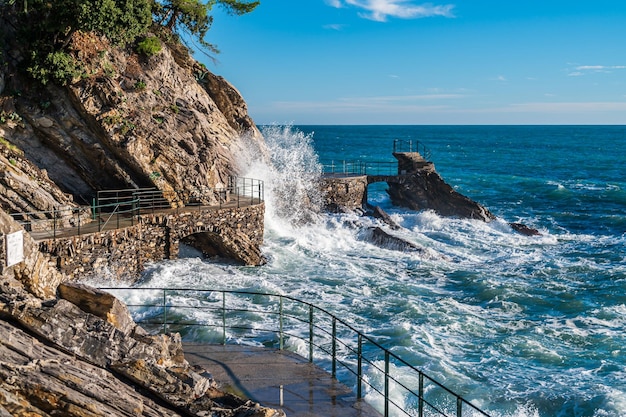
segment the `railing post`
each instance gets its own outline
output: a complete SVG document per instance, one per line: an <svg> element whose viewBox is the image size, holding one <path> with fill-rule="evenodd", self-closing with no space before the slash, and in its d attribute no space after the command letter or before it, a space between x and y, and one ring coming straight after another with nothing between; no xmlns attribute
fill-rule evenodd
<svg viewBox="0 0 626 417"><path fill-rule="evenodd" d="M222 330L223 328L222 337L222 345L226 345L226 311L225 300L226 294L224 290L222 293Z"/></svg>
<svg viewBox="0 0 626 417"><path fill-rule="evenodd" d="M336 341L336 319L337 318L333 317L332 324L332 377L336 379L336 348L337 350Z"/></svg>
<svg viewBox="0 0 626 417"><path fill-rule="evenodd" d="M389 351L385 349L385 366L384 389L384 416L389 417L389 362L390 358Z"/></svg>
<svg viewBox="0 0 626 417"><path fill-rule="evenodd" d="M167 334L167 313L166 294L167 289L164 289L163 292L163 334Z"/></svg>
<svg viewBox="0 0 626 417"><path fill-rule="evenodd" d="M279 313L279 350L283 350L283 298L284 297L280 296Z"/></svg>
<svg viewBox="0 0 626 417"><path fill-rule="evenodd" d="M357 357L358 355L357 362L357 399L362 399L362 337L361 333L358 334Z"/></svg>
<svg viewBox="0 0 626 417"><path fill-rule="evenodd" d="M456 413L457 417L462 417L462 401L461 397L457 396L457 411Z"/></svg>
<svg viewBox="0 0 626 417"><path fill-rule="evenodd" d="M418 417L423 417L424 407L424 374L421 372L419 372L418 398Z"/></svg>
<svg viewBox="0 0 626 417"><path fill-rule="evenodd" d="M313 363L313 306L309 304L309 362Z"/></svg>

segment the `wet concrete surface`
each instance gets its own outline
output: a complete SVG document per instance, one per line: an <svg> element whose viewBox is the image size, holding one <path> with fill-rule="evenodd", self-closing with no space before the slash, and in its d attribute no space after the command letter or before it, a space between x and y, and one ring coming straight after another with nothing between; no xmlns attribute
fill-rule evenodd
<svg viewBox="0 0 626 417"><path fill-rule="evenodd" d="M379 413L364 401L356 399L356 394L346 386L342 384L321 368L292 352L237 345L213 345L184 343L185 358L191 365L203 368L220 384L221 388L267 407L281 409L290 417L381 417Z"/></svg>

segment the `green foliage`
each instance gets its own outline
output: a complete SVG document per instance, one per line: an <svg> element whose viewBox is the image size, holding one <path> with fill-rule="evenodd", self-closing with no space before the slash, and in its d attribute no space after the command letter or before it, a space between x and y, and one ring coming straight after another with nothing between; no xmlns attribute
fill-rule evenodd
<svg viewBox="0 0 626 417"><path fill-rule="evenodd" d="M137 52L144 55L149 57L153 56L157 54L161 51L161 43L158 38L153 36L149 36L144 39L138 43L137 48Z"/></svg>
<svg viewBox="0 0 626 417"><path fill-rule="evenodd" d="M135 82L134 87L135 90L141 91L145 90L146 86L146 84L143 80L139 80Z"/></svg>
<svg viewBox="0 0 626 417"><path fill-rule="evenodd" d="M17 113L16 112L12 112L0 111L0 124L4 124L10 121L17 122L15 123L21 124L23 121L22 117Z"/></svg>
<svg viewBox="0 0 626 417"><path fill-rule="evenodd" d="M122 45L135 40L137 36L145 33L152 23L151 0L40 0L0 1L0 15L7 21L11 21L17 29L18 42L28 51L27 71L36 79L43 83L54 82L63 85L82 73L79 63L72 58L67 49L74 33L78 31L92 32L106 36L112 43Z"/></svg>
<svg viewBox="0 0 626 417"><path fill-rule="evenodd" d="M49 82L65 84L86 71L81 71L81 65L70 55L68 50L73 34L78 31L91 32L106 36L113 44L126 45L145 33L153 24L153 19L165 28L170 29L160 31L159 36L165 41L187 38L195 38L207 51L217 53L216 47L204 40L213 20L212 12L214 6L222 6L229 14L240 15L251 12L260 4L260 0L0 0L0 25L8 22L17 29L17 42L26 49L28 59L26 63L27 71L36 79L45 84ZM137 51L147 56L155 55L161 50L161 44L156 37L150 35L137 44Z"/></svg>
<svg viewBox="0 0 626 417"><path fill-rule="evenodd" d="M205 2L201 0L154 0L153 11L157 22L177 33L187 33L198 40L202 46L212 52L218 53L217 47L205 41L205 37L213 21L213 17L210 13L215 5L220 5L229 13L237 15L242 15L251 12L260 4L259 0L248 2L240 0L209 0Z"/></svg>
<svg viewBox="0 0 626 417"><path fill-rule="evenodd" d="M44 58L40 56L35 52L31 52L31 64L27 70L33 78L37 79L44 85L51 81L61 85L66 85L74 78L80 75L82 71L79 64L72 56L65 52L60 51L47 54Z"/></svg>

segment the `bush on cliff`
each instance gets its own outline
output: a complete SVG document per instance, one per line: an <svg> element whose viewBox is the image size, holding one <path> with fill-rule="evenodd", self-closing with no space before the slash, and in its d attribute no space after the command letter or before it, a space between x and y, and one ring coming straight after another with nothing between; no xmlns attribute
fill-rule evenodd
<svg viewBox="0 0 626 417"><path fill-rule="evenodd" d="M7 25L11 26L19 42L25 49L25 70L34 78L44 84L51 82L65 85L74 77L81 74L81 67L79 62L68 54L67 48L76 32L92 32L104 36L114 44L124 45L134 41L138 37L145 34L155 21L177 34L187 34L197 39L202 46L213 52L217 52L216 48L204 39L214 18L210 13L214 5L222 5L229 13L240 15L250 12L259 5L259 1L246 2L241 0L78 0L0 0L0 26ZM156 44L152 41L143 45L142 53L149 56L159 52Z"/></svg>

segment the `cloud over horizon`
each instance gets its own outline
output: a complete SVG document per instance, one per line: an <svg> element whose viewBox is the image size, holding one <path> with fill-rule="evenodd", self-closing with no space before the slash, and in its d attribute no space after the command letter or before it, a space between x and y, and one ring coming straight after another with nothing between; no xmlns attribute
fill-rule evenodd
<svg viewBox="0 0 626 417"><path fill-rule="evenodd" d="M450 4L444 5L435 5L431 3L426 3L419 5L414 4L409 0L325 0L330 7L340 8L352 6L364 10L364 12L359 12L358 15L363 18L375 21L384 22L389 18L413 19L438 16L451 18L455 17L453 13L454 5Z"/></svg>

